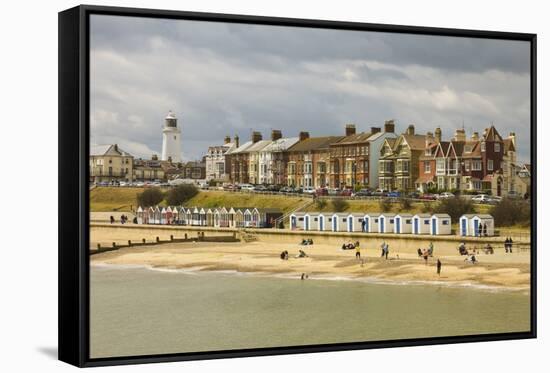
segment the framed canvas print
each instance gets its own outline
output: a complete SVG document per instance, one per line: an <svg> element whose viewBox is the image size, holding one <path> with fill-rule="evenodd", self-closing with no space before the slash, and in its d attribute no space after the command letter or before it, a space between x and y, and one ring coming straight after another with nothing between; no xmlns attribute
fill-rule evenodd
<svg viewBox="0 0 550 373"><path fill-rule="evenodd" d="M530 338L536 337L536 149L536 35L527 34L122 8L80 6L59 13L59 358L80 367L105 365Z"/></svg>

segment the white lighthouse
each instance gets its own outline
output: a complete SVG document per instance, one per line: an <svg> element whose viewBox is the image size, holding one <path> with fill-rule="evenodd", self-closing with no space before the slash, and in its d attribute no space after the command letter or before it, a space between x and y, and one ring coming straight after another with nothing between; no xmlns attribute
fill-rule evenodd
<svg viewBox="0 0 550 373"><path fill-rule="evenodd" d="M172 162L181 162L181 141L180 137L181 133L180 129L177 126L177 119L175 115L171 110L165 118L165 123L163 129L163 139L161 159L164 161L168 161L170 158Z"/></svg>

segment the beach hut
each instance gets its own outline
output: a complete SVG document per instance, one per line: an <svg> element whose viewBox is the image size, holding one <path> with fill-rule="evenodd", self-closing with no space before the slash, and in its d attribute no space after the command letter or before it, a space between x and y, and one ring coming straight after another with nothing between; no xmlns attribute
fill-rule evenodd
<svg viewBox="0 0 550 373"><path fill-rule="evenodd" d="M319 225L319 219L321 215L320 213L316 212L309 212L311 213L307 213L304 217L306 225L305 226L304 230L316 231L320 230Z"/></svg>
<svg viewBox="0 0 550 373"><path fill-rule="evenodd" d="M361 232L363 229L363 222L365 217L364 214L357 213L353 213L348 215L347 227L347 231L350 232Z"/></svg>
<svg viewBox="0 0 550 373"><path fill-rule="evenodd" d="M348 214L344 213L334 213L332 216L332 231L343 232L347 231L348 229Z"/></svg>
<svg viewBox="0 0 550 373"><path fill-rule="evenodd" d="M166 209L166 217L165 224L169 224L168 225L172 224L173 220L173 211L171 207L169 205Z"/></svg>
<svg viewBox="0 0 550 373"><path fill-rule="evenodd" d="M155 209L153 207L149 207L147 210L147 224L154 224L154 220L155 216L154 213Z"/></svg>
<svg viewBox="0 0 550 373"><path fill-rule="evenodd" d="M332 222L333 220L332 213L320 213L319 218L319 230L322 231L332 231Z"/></svg>
<svg viewBox="0 0 550 373"><path fill-rule="evenodd" d="M407 233L411 233L412 232L413 222L413 215L411 214L404 213L402 214L397 214L395 217L394 233L399 234Z"/></svg>
<svg viewBox="0 0 550 373"><path fill-rule="evenodd" d="M470 235L478 237L481 236L494 236L494 219L491 215L485 214L477 214L472 217L470 221L471 222L470 227Z"/></svg>
<svg viewBox="0 0 550 373"><path fill-rule="evenodd" d="M296 212L290 215L290 227L293 231L295 229L300 230L304 230L305 226L305 217L306 213L302 212Z"/></svg>
<svg viewBox="0 0 550 373"><path fill-rule="evenodd" d="M203 208L202 207L199 211L199 214L200 226L206 226L207 220L207 213L205 209Z"/></svg>
<svg viewBox="0 0 550 373"><path fill-rule="evenodd" d="M140 205L136 211L136 215L138 224L143 224L144 219L143 218L143 210Z"/></svg>
<svg viewBox="0 0 550 373"><path fill-rule="evenodd" d="M192 211L191 218L191 224L192 226L196 226L200 225L200 210L196 207L191 210Z"/></svg>
<svg viewBox="0 0 550 373"><path fill-rule="evenodd" d="M379 232L382 233L392 233L394 232L395 220L395 216L397 215L390 213L385 213L380 215L379 222Z"/></svg>
<svg viewBox="0 0 550 373"><path fill-rule="evenodd" d="M460 236L469 236L473 235L473 230L471 226L471 219L476 215L472 214L464 214L466 215L462 215L459 219L459 232Z"/></svg>
<svg viewBox="0 0 550 373"><path fill-rule="evenodd" d="M166 218L167 220L166 216L167 216L166 208L163 207L161 210L161 215L160 224L164 225L165 223L166 225Z"/></svg>
<svg viewBox="0 0 550 373"><path fill-rule="evenodd" d="M187 225L192 225L192 210L189 208L184 208L184 224Z"/></svg>
<svg viewBox="0 0 550 373"><path fill-rule="evenodd" d="M249 209L245 209L243 215L243 226L246 227L251 227L252 221L252 211Z"/></svg>
<svg viewBox="0 0 550 373"><path fill-rule="evenodd" d="M430 223L431 215L422 213L421 214L417 214L413 216L413 228L412 233L415 234L430 234Z"/></svg>
<svg viewBox="0 0 550 373"><path fill-rule="evenodd" d="M431 224L430 231L431 235L451 235L451 219L450 215L446 214L434 214L431 218Z"/></svg>
<svg viewBox="0 0 550 373"><path fill-rule="evenodd" d="M365 231L371 233L378 233L379 231L379 221L381 214L377 213L369 213L365 215L364 214L365 227Z"/></svg>
<svg viewBox="0 0 550 373"><path fill-rule="evenodd" d="M237 227L236 226L235 217L237 210L232 207L228 210L227 217L228 227L233 228Z"/></svg>
<svg viewBox="0 0 550 373"><path fill-rule="evenodd" d="M205 225L211 227L215 226L214 225L214 210L210 208L206 210L206 216Z"/></svg>
<svg viewBox="0 0 550 373"><path fill-rule="evenodd" d="M262 215L258 209L256 208L255 208L251 210L252 218L251 223L252 221L252 227L261 227L263 226L265 222L262 221Z"/></svg>
<svg viewBox="0 0 550 373"><path fill-rule="evenodd" d="M234 218L234 227L239 228L245 227L244 226L244 211L241 209L235 209Z"/></svg>
<svg viewBox="0 0 550 373"><path fill-rule="evenodd" d="M154 224L161 224L162 212L158 205L156 206L154 210Z"/></svg>
<svg viewBox="0 0 550 373"><path fill-rule="evenodd" d="M218 227L221 227L226 228L230 226L230 222L228 210L224 207L217 209L217 213L219 214Z"/></svg>

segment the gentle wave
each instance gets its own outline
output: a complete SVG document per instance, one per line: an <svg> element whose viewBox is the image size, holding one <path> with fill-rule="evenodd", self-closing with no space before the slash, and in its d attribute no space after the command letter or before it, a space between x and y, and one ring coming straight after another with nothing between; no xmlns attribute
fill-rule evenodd
<svg viewBox="0 0 550 373"><path fill-rule="evenodd" d="M357 282L380 285L417 286L436 286L450 288L457 288L477 290L496 293L499 292L522 292L527 295L529 294L529 288L515 288L493 285L488 285L469 282L464 282L417 280L398 280L386 279L375 277L363 277L325 274L321 275L312 275L305 273L308 277L307 280L322 281L342 281ZM199 266L180 268L158 267L140 264L121 264L99 263L92 263L91 267L119 269L143 269L167 273L175 273L191 275L203 275L214 274L249 277L261 277L287 279L297 280L301 278L301 273L290 272L284 273L276 273L257 271L258 272L231 270L222 270L208 269L208 266Z"/></svg>

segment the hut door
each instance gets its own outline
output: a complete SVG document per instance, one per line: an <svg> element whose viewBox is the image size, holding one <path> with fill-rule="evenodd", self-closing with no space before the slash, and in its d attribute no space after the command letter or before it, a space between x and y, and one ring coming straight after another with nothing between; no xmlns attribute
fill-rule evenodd
<svg viewBox="0 0 550 373"><path fill-rule="evenodd" d="M309 216L305 216L305 230L308 231L309 229Z"/></svg>
<svg viewBox="0 0 550 373"><path fill-rule="evenodd" d="M432 219L432 235L436 235L437 233L437 219Z"/></svg>
<svg viewBox="0 0 550 373"><path fill-rule="evenodd" d="M466 236L467 234L466 223L467 225L467 219L462 219L461 222L461 234L462 236Z"/></svg>
<svg viewBox="0 0 550 373"><path fill-rule="evenodd" d="M416 218L413 220L414 226L414 232L415 234L419 234L419 220L420 219Z"/></svg>
<svg viewBox="0 0 550 373"><path fill-rule="evenodd" d="M366 218L364 219L365 223L365 232L369 232L369 226L370 218Z"/></svg>
<svg viewBox="0 0 550 373"><path fill-rule="evenodd" d="M296 227L296 217L294 216L292 217L291 218L291 229L295 229Z"/></svg>
<svg viewBox="0 0 550 373"><path fill-rule="evenodd" d="M396 229L396 233L401 233L400 230L401 230L400 221L401 221L399 217L395 219Z"/></svg>
<svg viewBox="0 0 550 373"><path fill-rule="evenodd" d="M385 232L384 226L385 220L384 218L380 218L380 232L383 233Z"/></svg>
<svg viewBox="0 0 550 373"><path fill-rule="evenodd" d="M333 223L332 225L333 231L337 231L337 220L338 218L336 217L334 218L333 219Z"/></svg>
<svg viewBox="0 0 550 373"><path fill-rule="evenodd" d="M324 230L324 216L319 216L319 230L322 231Z"/></svg>
<svg viewBox="0 0 550 373"><path fill-rule="evenodd" d="M479 222L477 219L473 221L474 225L474 236L478 236L478 232Z"/></svg>

